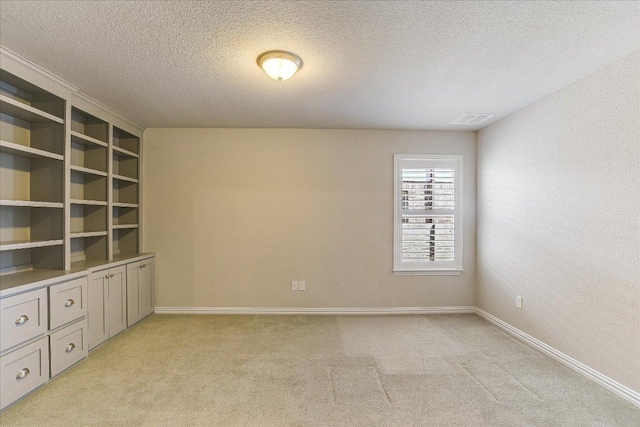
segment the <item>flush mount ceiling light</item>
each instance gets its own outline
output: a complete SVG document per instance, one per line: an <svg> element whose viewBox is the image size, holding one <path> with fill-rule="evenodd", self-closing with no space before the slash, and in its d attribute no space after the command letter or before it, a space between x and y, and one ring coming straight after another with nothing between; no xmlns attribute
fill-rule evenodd
<svg viewBox="0 0 640 427"><path fill-rule="evenodd" d="M293 76L298 70L302 68L303 63L300 57L290 52L277 50L265 52L258 56L257 63L271 78L280 81L286 80Z"/></svg>

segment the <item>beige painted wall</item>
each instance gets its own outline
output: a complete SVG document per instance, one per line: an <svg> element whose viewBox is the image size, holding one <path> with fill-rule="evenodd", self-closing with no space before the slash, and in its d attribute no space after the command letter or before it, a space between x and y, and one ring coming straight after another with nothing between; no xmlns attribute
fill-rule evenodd
<svg viewBox="0 0 640 427"><path fill-rule="evenodd" d="M634 390L640 390L640 113L640 51L480 131L478 135L478 274L476 302L479 307ZM515 306L516 294L524 297L524 309L518 310Z"/></svg>
<svg viewBox="0 0 640 427"><path fill-rule="evenodd" d="M475 275L475 132L436 132L357 130L235 129L156 129L145 131L144 182L144 250L156 252L156 307L428 307L473 305ZM394 276L392 272L393 214L393 153L464 154L464 198L465 272L460 276ZM290 280L306 280L307 291L290 291Z"/></svg>

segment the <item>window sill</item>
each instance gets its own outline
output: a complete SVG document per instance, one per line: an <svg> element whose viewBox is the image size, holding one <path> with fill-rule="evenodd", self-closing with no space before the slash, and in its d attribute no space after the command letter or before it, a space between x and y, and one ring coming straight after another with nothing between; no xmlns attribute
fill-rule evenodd
<svg viewBox="0 0 640 427"><path fill-rule="evenodd" d="M393 271L395 275L424 275L445 276L456 276L460 275L465 270L458 270L453 269L449 270L395 270Z"/></svg>

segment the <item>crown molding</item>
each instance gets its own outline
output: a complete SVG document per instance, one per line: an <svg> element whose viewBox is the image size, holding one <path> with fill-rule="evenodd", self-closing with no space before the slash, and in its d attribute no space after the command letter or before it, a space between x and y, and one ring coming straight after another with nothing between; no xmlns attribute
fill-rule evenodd
<svg viewBox="0 0 640 427"><path fill-rule="evenodd" d="M9 60L18 64L34 72L43 77L72 92L78 92L79 88L75 86L58 76L46 70L38 65L5 47L0 45L0 57L4 60Z"/></svg>
<svg viewBox="0 0 640 427"><path fill-rule="evenodd" d="M63 88L68 91L74 96L104 111L143 132L145 127L137 123L132 121L106 105L83 93L80 88L68 82L62 78L52 73L29 60L5 47L0 45L0 59L3 61L10 61L17 64L22 67L27 69Z"/></svg>

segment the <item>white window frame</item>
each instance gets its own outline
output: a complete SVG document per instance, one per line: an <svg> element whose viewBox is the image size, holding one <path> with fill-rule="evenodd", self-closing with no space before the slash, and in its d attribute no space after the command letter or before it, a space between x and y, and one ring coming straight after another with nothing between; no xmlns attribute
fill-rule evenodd
<svg viewBox="0 0 640 427"><path fill-rule="evenodd" d="M394 257L393 270L395 275L460 275L463 271L463 184L464 180L463 173L463 155L428 155L406 154L394 154ZM408 263L402 261L402 202L401 175L403 167L445 167L454 169L454 188L455 200L453 213L454 217L454 261L439 263L432 262L426 263L414 262Z"/></svg>

